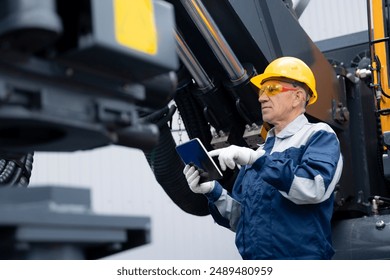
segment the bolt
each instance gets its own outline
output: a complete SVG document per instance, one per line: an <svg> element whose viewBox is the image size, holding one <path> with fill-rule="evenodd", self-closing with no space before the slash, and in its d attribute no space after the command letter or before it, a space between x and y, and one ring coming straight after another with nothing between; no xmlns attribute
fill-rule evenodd
<svg viewBox="0 0 390 280"><path fill-rule="evenodd" d="M382 220L380 220L376 222L376 227L379 231L380 230L384 229L386 225L384 221Z"/></svg>

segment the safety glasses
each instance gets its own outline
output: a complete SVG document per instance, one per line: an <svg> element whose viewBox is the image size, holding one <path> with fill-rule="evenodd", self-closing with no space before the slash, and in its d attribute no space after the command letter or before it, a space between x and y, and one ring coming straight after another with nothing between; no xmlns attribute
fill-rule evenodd
<svg viewBox="0 0 390 280"><path fill-rule="evenodd" d="M286 87L279 84L269 84L261 86L258 92L258 97L262 96L264 93L268 96L274 96L282 92L296 90L298 89L294 87Z"/></svg>

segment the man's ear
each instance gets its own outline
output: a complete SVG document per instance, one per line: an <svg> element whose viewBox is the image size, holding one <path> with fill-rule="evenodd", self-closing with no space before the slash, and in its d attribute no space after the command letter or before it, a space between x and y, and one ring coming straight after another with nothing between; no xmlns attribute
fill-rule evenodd
<svg viewBox="0 0 390 280"><path fill-rule="evenodd" d="M306 104L306 94L304 90L303 89L299 89L294 92L293 105L293 107L301 106L302 103Z"/></svg>

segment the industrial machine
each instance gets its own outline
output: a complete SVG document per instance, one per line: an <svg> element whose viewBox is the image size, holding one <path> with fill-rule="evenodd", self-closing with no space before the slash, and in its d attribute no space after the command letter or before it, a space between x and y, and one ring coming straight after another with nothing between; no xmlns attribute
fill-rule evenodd
<svg viewBox="0 0 390 280"><path fill-rule="evenodd" d="M9 165L6 179L0 182L8 186L26 186L32 169L32 160L34 151L75 151L113 144L142 149L156 179L175 204L189 214L202 216L208 215L207 200L202 196L191 192L182 173L184 166L175 149L176 145L170 127L173 114L178 111L190 139L199 138L209 150L233 144L251 147L264 140L269 124L263 123L256 93L249 83L251 77L263 71L270 61L281 56L295 56L306 62L315 74L319 100L306 111L310 122L327 122L337 132L344 158L344 170L335 194L333 224L335 259L390 259L390 217L389 213L390 199L390 117L388 70L389 0L367 0L367 13L369 17L369 31L314 43L299 25L298 19L309 1L296 1L294 6L289 0L214 0L149 0L137 1L115 0L108 1L84 0L73 3L57 0L4 0L0 5L0 149L4 164ZM231 189L236 175L236 171L226 171L220 183Z"/></svg>

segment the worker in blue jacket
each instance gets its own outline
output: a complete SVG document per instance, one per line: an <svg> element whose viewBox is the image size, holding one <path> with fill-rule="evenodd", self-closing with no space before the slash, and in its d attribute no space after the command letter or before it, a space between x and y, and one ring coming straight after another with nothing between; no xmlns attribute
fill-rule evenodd
<svg viewBox="0 0 390 280"><path fill-rule="evenodd" d="M263 144L257 150L233 145L209 152L210 156L217 156L222 170L233 169L238 166L240 170L230 194L216 181L199 183L200 177L198 170L194 166L186 165L183 171L190 187L193 192L206 194L211 213L217 223L236 232L236 245L243 259L331 259L334 253L331 241L331 219L333 211L333 192L341 175L343 163L338 139L331 127L324 123L310 123L304 114L307 105L313 104L317 98L315 79L311 70L302 60L291 57L282 57L271 62L262 74L253 77L251 81L258 89L258 99L261 106L263 121L272 125Z"/></svg>

